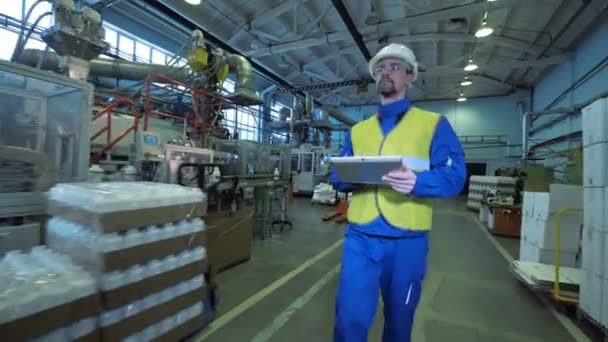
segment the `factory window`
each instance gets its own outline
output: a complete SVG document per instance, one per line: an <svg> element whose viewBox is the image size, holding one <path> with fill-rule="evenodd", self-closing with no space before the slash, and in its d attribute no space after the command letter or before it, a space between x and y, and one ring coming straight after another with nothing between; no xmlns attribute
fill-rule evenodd
<svg viewBox="0 0 608 342"><path fill-rule="evenodd" d="M140 42L136 42L136 51L135 49L136 56L136 60L137 62L150 63L151 47Z"/></svg>
<svg viewBox="0 0 608 342"><path fill-rule="evenodd" d="M167 55L163 52L158 50L159 49L154 48L153 50L152 48L152 63L155 64L165 64Z"/></svg>
<svg viewBox="0 0 608 342"><path fill-rule="evenodd" d="M0 48L0 59L10 59L17 42L18 37L21 27L21 23L24 19L24 14L23 7L26 11L37 1L33 0L25 1L0 1L0 41L2 41ZM26 49L44 49L46 45L40 39L39 34L42 30L52 25L52 16L48 15L39 21L37 26L25 46ZM28 19L29 24L26 28L26 30L33 25L40 16L51 10L51 4L47 2L37 4Z"/></svg>
<svg viewBox="0 0 608 342"><path fill-rule="evenodd" d="M122 35L119 35L118 48L119 52L119 56L129 60L133 60L134 52L134 47L135 43L134 40Z"/></svg>

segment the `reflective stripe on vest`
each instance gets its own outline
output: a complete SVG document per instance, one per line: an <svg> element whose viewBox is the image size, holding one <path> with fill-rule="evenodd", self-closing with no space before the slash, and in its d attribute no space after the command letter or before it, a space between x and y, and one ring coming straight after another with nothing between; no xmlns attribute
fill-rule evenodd
<svg viewBox="0 0 608 342"><path fill-rule="evenodd" d="M394 156L399 155L404 158L404 164L409 168L415 171L424 171L430 169L430 147L436 125L440 118L438 114L412 107L385 138L376 115L369 118L359 123L352 128L351 134L354 156L377 155ZM379 186L370 186L354 191L348 212L349 221L360 224L370 223L381 214L392 225L397 228L413 230L427 230L431 228L432 222L432 199L422 199L399 193L386 186Z"/></svg>

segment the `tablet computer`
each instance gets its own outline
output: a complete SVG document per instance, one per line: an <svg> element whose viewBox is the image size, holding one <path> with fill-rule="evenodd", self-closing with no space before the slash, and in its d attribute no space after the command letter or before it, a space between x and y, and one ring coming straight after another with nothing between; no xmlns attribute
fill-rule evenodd
<svg viewBox="0 0 608 342"><path fill-rule="evenodd" d="M386 184L381 178L389 172L401 168L403 164L403 157L399 156L355 156L351 157L330 157L331 166L335 169L340 181L347 183L368 184Z"/></svg>

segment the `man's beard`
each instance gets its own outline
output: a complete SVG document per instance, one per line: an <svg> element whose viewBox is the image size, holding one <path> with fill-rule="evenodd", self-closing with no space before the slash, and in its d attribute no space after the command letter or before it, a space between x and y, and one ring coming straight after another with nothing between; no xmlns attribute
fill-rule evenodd
<svg viewBox="0 0 608 342"><path fill-rule="evenodd" d="M396 89L393 81L387 78L382 78L384 79L381 79L377 87L378 91L378 93L384 97L388 97L392 96L396 94Z"/></svg>

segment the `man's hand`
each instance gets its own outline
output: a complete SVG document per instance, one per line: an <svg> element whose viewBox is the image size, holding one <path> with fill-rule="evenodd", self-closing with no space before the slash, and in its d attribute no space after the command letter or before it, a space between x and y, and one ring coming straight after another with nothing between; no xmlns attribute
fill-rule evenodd
<svg viewBox="0 0 608 342"><path fill-rule="evenodd" d="M416 183L416 174L406 166L404 166L398 170L392 171L385 175L382 179L396 191L405 194L409 194L413 189Z"/></svg>

